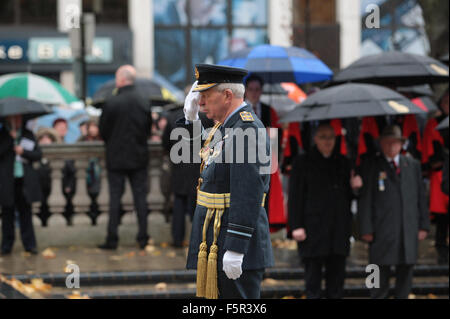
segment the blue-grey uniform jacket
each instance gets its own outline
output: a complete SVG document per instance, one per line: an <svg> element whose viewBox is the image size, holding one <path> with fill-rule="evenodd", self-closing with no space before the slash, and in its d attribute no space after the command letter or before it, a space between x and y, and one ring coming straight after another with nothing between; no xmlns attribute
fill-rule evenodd
<svg viewBox="0 0 450 319"><path fill-rule="evenodd" d="M270 177L270 142L264 126L252 110L250 106L246 105L229 117L219 129L209 146L213 155L205 167L201 175L202 180L200 191L215 194L230 193L230 207L225 209L222 219L217 243L219 248L218 257L218 271L222 270L223 254L228 250L244 254L242 269L247 270L262 269L273 266L274 262L270 237L268 220L266 210L262 205L264 194L268 192ZM193 220L187 263L187 269L196 269L199 247L202 240L202 232L207 208L197 203ZM213 220L208 227L207 236L208 252L213 240ZM177 123L194 133L193 124L186 124L182 118ZM250 136L242 141L238 141L241 132ZM256 145L260 147L255 154ZM229 160L233 157L233 161Z"/></svg>

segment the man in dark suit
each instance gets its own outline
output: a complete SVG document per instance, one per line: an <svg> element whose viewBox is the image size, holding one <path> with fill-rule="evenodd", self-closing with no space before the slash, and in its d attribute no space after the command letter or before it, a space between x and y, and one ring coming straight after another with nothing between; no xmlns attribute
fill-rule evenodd
<svg viewBox="0 0 450 319"><path fill-rule="evenodd" d="M202 165L197 194L197 202L193 222L187 264L188 269L197 269L197 296L209 298L259 298L264 269L274 264L267 216L264 207L264 198L269 186L270 172L270 144L265 128L251 108L244 101L244 86L242 82L248 71L242 69L211 65L196 65L196 81L186 99L184 109L185 117L177 121L178 125L187 129L194 143L200 142L201 133L195 135L199 108L211 119L217 123L209 133L201 151ZM260 156L261 152L268 156L263 160Z"/></svg>
<svg viewBox="0 0 450 319"><path fill-rule="evenodd" d="M371 297L376 298L387 298L389 294L389 281L392 265L396 270L396 278L395 297L401 299L408 298L412 286L413 268L418 256L418 242L425 239L429 230L429 221L426 196L422 180L422 175L420 163L411 157L400 155L405 139L398 126L386 126L380 137L380 147L382 152L373 157L365 159L361 168L363 183L359 200L358 213L360 231L363 240L369 243L369 263L378 265L380 269L380 288L371 288Z"/></svg>
<svg viewBox="0 0 450 319"><path fill-rule="evenodd" d="M37 247L32 221L32 216L31 203L36 202L41 200L41 191L37 171L34 170L32 164L40 160L42 156L41 151L32 132L25 128L22 115L15 115L7 118L6 122L0 129L0 204L2 208L2 236L1 251L2 255L7 255L11 253L15 238L15 227L14 225L16 209L19 213L19 219L22 243L26 251L37 255Z"/></svg>
<svg viewBox="0 0 450 319"><path fill-rule="evenodd" d="M319 124L315 133L314 142L315 146L308 152L296 158L291 171L289 191L289 226L292 231L292 236L298 243L299 254L305 266L306 295L308 299L319 299L321 295L322 269L325 265L326 273L326 297L332 299L338 299L343 297L346 259L350 250L350 241L352 221L351 202L353 195L352 188L360 188L362 183L360 176L353 176L350 160L339 153L334 151L336 143L336 136L333 127L327 123Z"/></svg>
<svg viewBox="0 0 450 319"><path fill-rule="evenodd" d="M106 100L99 124L100 134L105 143L106 149L106 165L108 172L110 211L110 216L108 226L108 232L105 244L98 246L103 249L116 249L118 244L118 227L120 220L121 197L124 191L125 178L129 179L133 195L135 209L137 213L139 230L138 229L137 241L141 249L145 248L149 238L147 231L147 218L148 210L146 198L148 190L148 175L147 171L149 158L148 149L148 141L151 131L151 119L148 102L136 91L134 84L136 72L133 66L126 65L119 68L116 73L116 86L118 90L117 94L110 97Z"/></svg>

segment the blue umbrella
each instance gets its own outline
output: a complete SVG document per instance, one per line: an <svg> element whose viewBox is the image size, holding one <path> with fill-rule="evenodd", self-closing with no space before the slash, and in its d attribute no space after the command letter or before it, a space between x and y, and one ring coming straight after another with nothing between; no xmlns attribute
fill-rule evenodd
<svg viewBox="0 0 450 319"><path fill-rule="evenodd" d="M332 78L333 73L323 62L310 52L304 49L296 47L285 47L270 45L260 45L255 47L234 52L218 64L235 67L245 68L252 74L258 75L267 83L296 82L297 84L317 82L328 80Z"/></svg>

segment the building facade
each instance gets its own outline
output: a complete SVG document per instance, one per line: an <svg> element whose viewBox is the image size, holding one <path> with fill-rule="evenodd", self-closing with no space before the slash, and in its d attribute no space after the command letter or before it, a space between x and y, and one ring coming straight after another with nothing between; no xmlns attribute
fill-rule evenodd
<svg viewBox="0 0 450 319"><path fill-rule="evenodd" d="M363 54L375 53L385 50L398 49L426 54L428 45L416 0L174 0L1 0L0 5L0 74L15 72L31 72L47 76L59 81L70 90L74 91L73 61L69 39L65 27L67 23L72 23L73 8L94 13L96 18L96 33L92 52L87 59L87 95L91 96L100 85L113 77L118 66L129 63L135 65L141 77L150 77L157 72L182 89L193 80L193 66L197 63L217 63L232 51L265 43L288 46L294 45L306 48L313 52L335 71L348 65ZM367 28L366 20L371 16L370 5L377 5L380 9L380 29Z"/></svg>

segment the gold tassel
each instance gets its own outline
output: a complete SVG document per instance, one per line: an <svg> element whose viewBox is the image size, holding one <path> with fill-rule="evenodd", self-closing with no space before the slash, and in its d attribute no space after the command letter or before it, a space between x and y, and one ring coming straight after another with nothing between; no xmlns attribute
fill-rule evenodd
<svg viewBox="0 0 450 319"><path fill-rule="evenodd" d="M218 246L215 244L213 244L210 249L209 256L208 254L207 274L206 289L206 293L205 297L208 299L218 299L218 295L217 272L217 260Z"/></svg>
<svg viewBox="0 0 450 319"><path fill-rule="evenodd" d="M196 295L198 297L205 297L206 284L207 268L207 246L206 242L202 242L200 245L199 249L197 265L197 283L196 288L197 286Z"/></svg>
<svg viewBox="0 0 450 319"><path fill-rule="evenodd" d="M206 292L207 272L207 246L206 237L207 229L209 225L211 219L215 209L208 209L203 227L203 233L202 242L199 247L198 259L197 264L197 268L196 297L205 297Z"/></svg>
<svg viewBox="0 0 450 319"><path fill-rule="evenodd" d="M217 240L219 235L221 222L221 218L224 212L224 209L217 209L216 212L214 224L214 238L210 250L208 257L207 279L206 284L206 299L218 299L218 295L219 293L218 289L217 276L217 259L218 251Z"/></svg>

